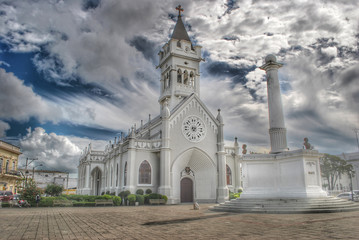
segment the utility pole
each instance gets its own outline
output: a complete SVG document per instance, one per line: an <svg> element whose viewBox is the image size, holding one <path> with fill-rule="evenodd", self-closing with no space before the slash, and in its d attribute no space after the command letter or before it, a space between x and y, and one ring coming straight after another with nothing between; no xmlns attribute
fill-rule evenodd
<svg viewBox="0 0 359 240"><path fill-rule="evenodd" d="M358 137L359 129L356 128L352 130L355 132L356 136L356 137L358 148L359 151L359 142Z"/></svg>
<svg viewBox="0 0 359 240"><path fill-rule="evenodd" d="M27 187L27 177L28 173L29 173L27 169L28 169L28 165L29 165L34 161L39 159L37 158L26 158L25 174L25 182ZM30 159L30 163L29 161Z"/></svg>

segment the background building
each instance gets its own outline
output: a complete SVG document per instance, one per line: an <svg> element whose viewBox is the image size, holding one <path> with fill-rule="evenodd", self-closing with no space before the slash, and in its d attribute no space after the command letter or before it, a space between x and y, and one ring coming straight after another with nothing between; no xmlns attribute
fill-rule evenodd
<svg viewBox="0 0 359 240"><path fill-rule="evenodd" d="M338 156L345 160L350 164L353 165L354 174L352 177L352 182L354 191L359 189L359 152L355 152L353 153L343 153L340 155ZM350 177L346 175L346 181L348 184L347 183L348 187L350 182Z"/></svg>
<svg viewBox="0 0 359 240"><path fill-rule="evenodd" d="M0 190L4 190L11 191L14 193L18 192L17 191L16 186L16 182L19 178L20 180L20 175L17 168L18 168L18 158L20 154L22 154L19 147L13 145L0 140Z"/></svg>
<svg viewBox="0 0 359 240"><path fill-rule="evenodd" d="M29 169L28 172L27 177L30 178L34 179L34 180L39 188L45 189L47 185L51 184L55 184L63 186L64 189L72 189L77 187L77 178L72 177L68 172L55 171L49 170L35 170ZM25 169L20 169L21 173L25 176L26 176L25 171Z"/></svg>

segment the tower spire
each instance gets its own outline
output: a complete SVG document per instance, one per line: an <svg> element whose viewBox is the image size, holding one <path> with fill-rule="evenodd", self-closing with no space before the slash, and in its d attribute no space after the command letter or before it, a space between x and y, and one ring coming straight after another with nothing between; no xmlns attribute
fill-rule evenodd
<svg viewBox="0 0 359 240"><path fill-rule="evenodd" d="M171 37L171 39L184 40L191 42L191 41L186 30L184 25L182 21L181 15L182 14L180 13L184 11L180 4L176 8L177 11L178 9L178 19Z"/></svg>

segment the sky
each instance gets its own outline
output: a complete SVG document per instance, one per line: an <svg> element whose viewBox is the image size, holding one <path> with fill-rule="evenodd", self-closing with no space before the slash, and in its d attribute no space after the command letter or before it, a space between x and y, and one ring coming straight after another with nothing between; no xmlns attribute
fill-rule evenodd
<svg viewBox="0 0 359 240"><path fill-rule="evenodd" d="M215 116L219 107L224 119L226 145L233 146L234 137L250 151L262 153L270 151L267 97L265 72L259 69L268 54L274 54L284 66L278 70L289 149L302 149L304 136L321 153L337 154L358 151L355 131L359 125L359 0L320 0L316 1L220 0L175 1L153 0L149 1L81 0L68 1L52 0L21 1L17 0L0 0L0 139L19 145L23 151L19 165L24 166L25 158L39 158L30 167L43 164L39 169L58 170L76 172L81 151L91 142L94 149L103 150L106 144L142 120L146 121L149 114L156 117L159 113L160 70L155 68L159 64L158 53L161 48L170 38L177 19L175 7L180 3L184 9L183 20L193 45L202 45L202 55L205 61L201 63L201 98Z"/></svg>

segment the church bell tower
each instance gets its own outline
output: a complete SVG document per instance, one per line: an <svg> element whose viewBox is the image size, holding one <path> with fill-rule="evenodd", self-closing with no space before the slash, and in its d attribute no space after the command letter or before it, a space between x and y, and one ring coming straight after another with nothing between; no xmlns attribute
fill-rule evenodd
<svg viewBox="0 0 359 240"><path fill-rule="evenodd" d="M193 46L182 21L181 13L183 10L180 4L176 9L178 12L178 19L170 40L164 45L159 53L159 64L158 66L161 70L161 86L159 102L161 107L161 112L166 99L170 110L171 110L181 102L186 97L194 93L200 95L200 81L199 63L203 60L201 57L201 46Z"/></svg>

